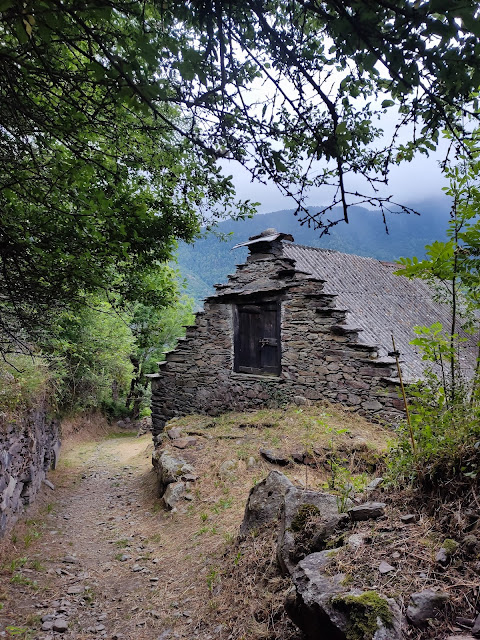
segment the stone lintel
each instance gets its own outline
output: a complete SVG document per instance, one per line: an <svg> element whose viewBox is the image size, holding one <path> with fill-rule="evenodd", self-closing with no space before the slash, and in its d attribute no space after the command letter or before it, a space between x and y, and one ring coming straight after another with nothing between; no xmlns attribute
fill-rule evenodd
<svg viewBox="0 0 480 640"><path fill-rule="evenodd" d="M234 380L243 381L258 381L274 383L278 384L286 382L285 379L278 376L270 375L262 375L250 374L238 372L232 372L230 375L230 379Z"/></svg>

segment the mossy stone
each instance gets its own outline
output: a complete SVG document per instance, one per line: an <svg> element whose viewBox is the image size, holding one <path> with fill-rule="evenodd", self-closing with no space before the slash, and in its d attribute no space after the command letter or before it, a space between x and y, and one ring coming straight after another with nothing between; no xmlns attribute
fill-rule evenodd
<svg viewBox="0 0 480 640"><path fill-rule="evenodd" d="M393 626L393 615L391 610L387 601L374 591L368 591L358 595L341 595L333 597L330 603L335 607L348 615L349 622L346 634L347 640L372 640L375 634L378 630L378 619L380 619L384 626L389 627Z"/></svg>

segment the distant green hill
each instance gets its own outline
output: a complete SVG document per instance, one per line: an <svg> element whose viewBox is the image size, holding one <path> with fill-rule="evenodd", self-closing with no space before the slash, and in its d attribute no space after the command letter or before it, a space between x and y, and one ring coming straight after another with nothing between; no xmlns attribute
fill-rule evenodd
<svg viewBox="0 0 480 640"><path fill-rule="evenodd" d="M265 214L258 214L251 219L240 221L225 220L218 225L218 231L222 234L231 234L223 241L213 234L208 234L191 245L181 244L178 250L178 260L180 271L187 284L187 291L198 303L213 292L213 284L225 282L227 275L235 271L235 265L244 262L248 252L245 247L232 251L232 247L269 227L273 227L280 231L292 234L297 244L326 248L388 261L393 261L403 256L423 257L425 245L444 237L449 215L449 200L445 199L412 204L413 208L422 215L388 214L387 221L389 233L386 233L381 214L359 207L353 207L350 211L350 224L341 223L332 228L329 234L320 238L320 233L305 225L300 225L292 210L283 210Z"/></svg>

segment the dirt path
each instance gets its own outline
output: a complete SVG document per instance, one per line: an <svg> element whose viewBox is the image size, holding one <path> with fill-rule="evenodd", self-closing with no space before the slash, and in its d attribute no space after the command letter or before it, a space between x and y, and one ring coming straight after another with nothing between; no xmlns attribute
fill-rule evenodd
<svg viewBox="0 0 480 640"><path fill-rule="evenodd" d="M258 455L261 447L289 452L303 450L306 440L322 451L334 450L358 466L376 457L365 445L367 441L382 450L387 435L358 417L329 408L290 408L243 414L230 414L213 419L207 416L185 417L175 424L190 440L188 448L175 441L165 443L173 455L191 464L197 477L178 513L164 511L156 491L156 479L151 464L151 437L125 433L109 436L105 429L89 432L84 424L76 431L84 438L102 433L102 441L64 443L59 469L48 475L56 489L46 489L28 514L0 544L0 638L18 638L22 640L100 640L171 640L175 639L204 640L285 640L299 637L286 616L283 605L290 585L279 576L275 556L275 534L263 542L253 538L241 547L237 538L249 490L275 467ZM330 474L320 463L315 470L298 463L281 468L295 485L322 488Z"/></svg>
<svg viewBox="0 0 480 640"><path fill-rule="evenodd" d="M184 538L174 535L175 517L162 511L155 496L155 482L150 461L151 449L149 436L114 438L87 445L77 445L66 454L58 471L49 474L56 488L45 497L50 501L36 507L33 517L14 530L11 544L4 549L1 582L0 636L50 640L55 637L80 640L85 638L152 639L212 637L195 630L189 604L194 598L198 580L191 584L193 565L203 563L188 555L188 535ZM178 547L172 562L172 543Z"/></svg>

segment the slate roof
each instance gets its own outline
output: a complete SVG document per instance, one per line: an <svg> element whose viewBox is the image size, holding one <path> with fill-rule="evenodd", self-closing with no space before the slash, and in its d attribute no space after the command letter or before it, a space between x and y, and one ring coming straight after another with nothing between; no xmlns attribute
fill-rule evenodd
<svg viewBox="0 0 480 640"><path fill-rule="evenodd" d="M337 295L336 307L348 310L347 321L349 327L362 329L358 337L361 343L380 346L379 356L385 356L392 348L392 333L394 334L396 345L401 354L402 370L408 380L421 377L425 365L416 348L409 343L414 338L413 327L417 325L430 325L438 321L445 327L450 327L451 320L448 307L434 301L431 288L424 282L393 275L399 268L398 264L380 261L372 258L340 253L336 251L284 243L283 248L284 255L296 261L296 268L325 281L324 292ZM474 369L476 354L475 340L470 337L460 357L462 368L468 373Z"/></svg>

